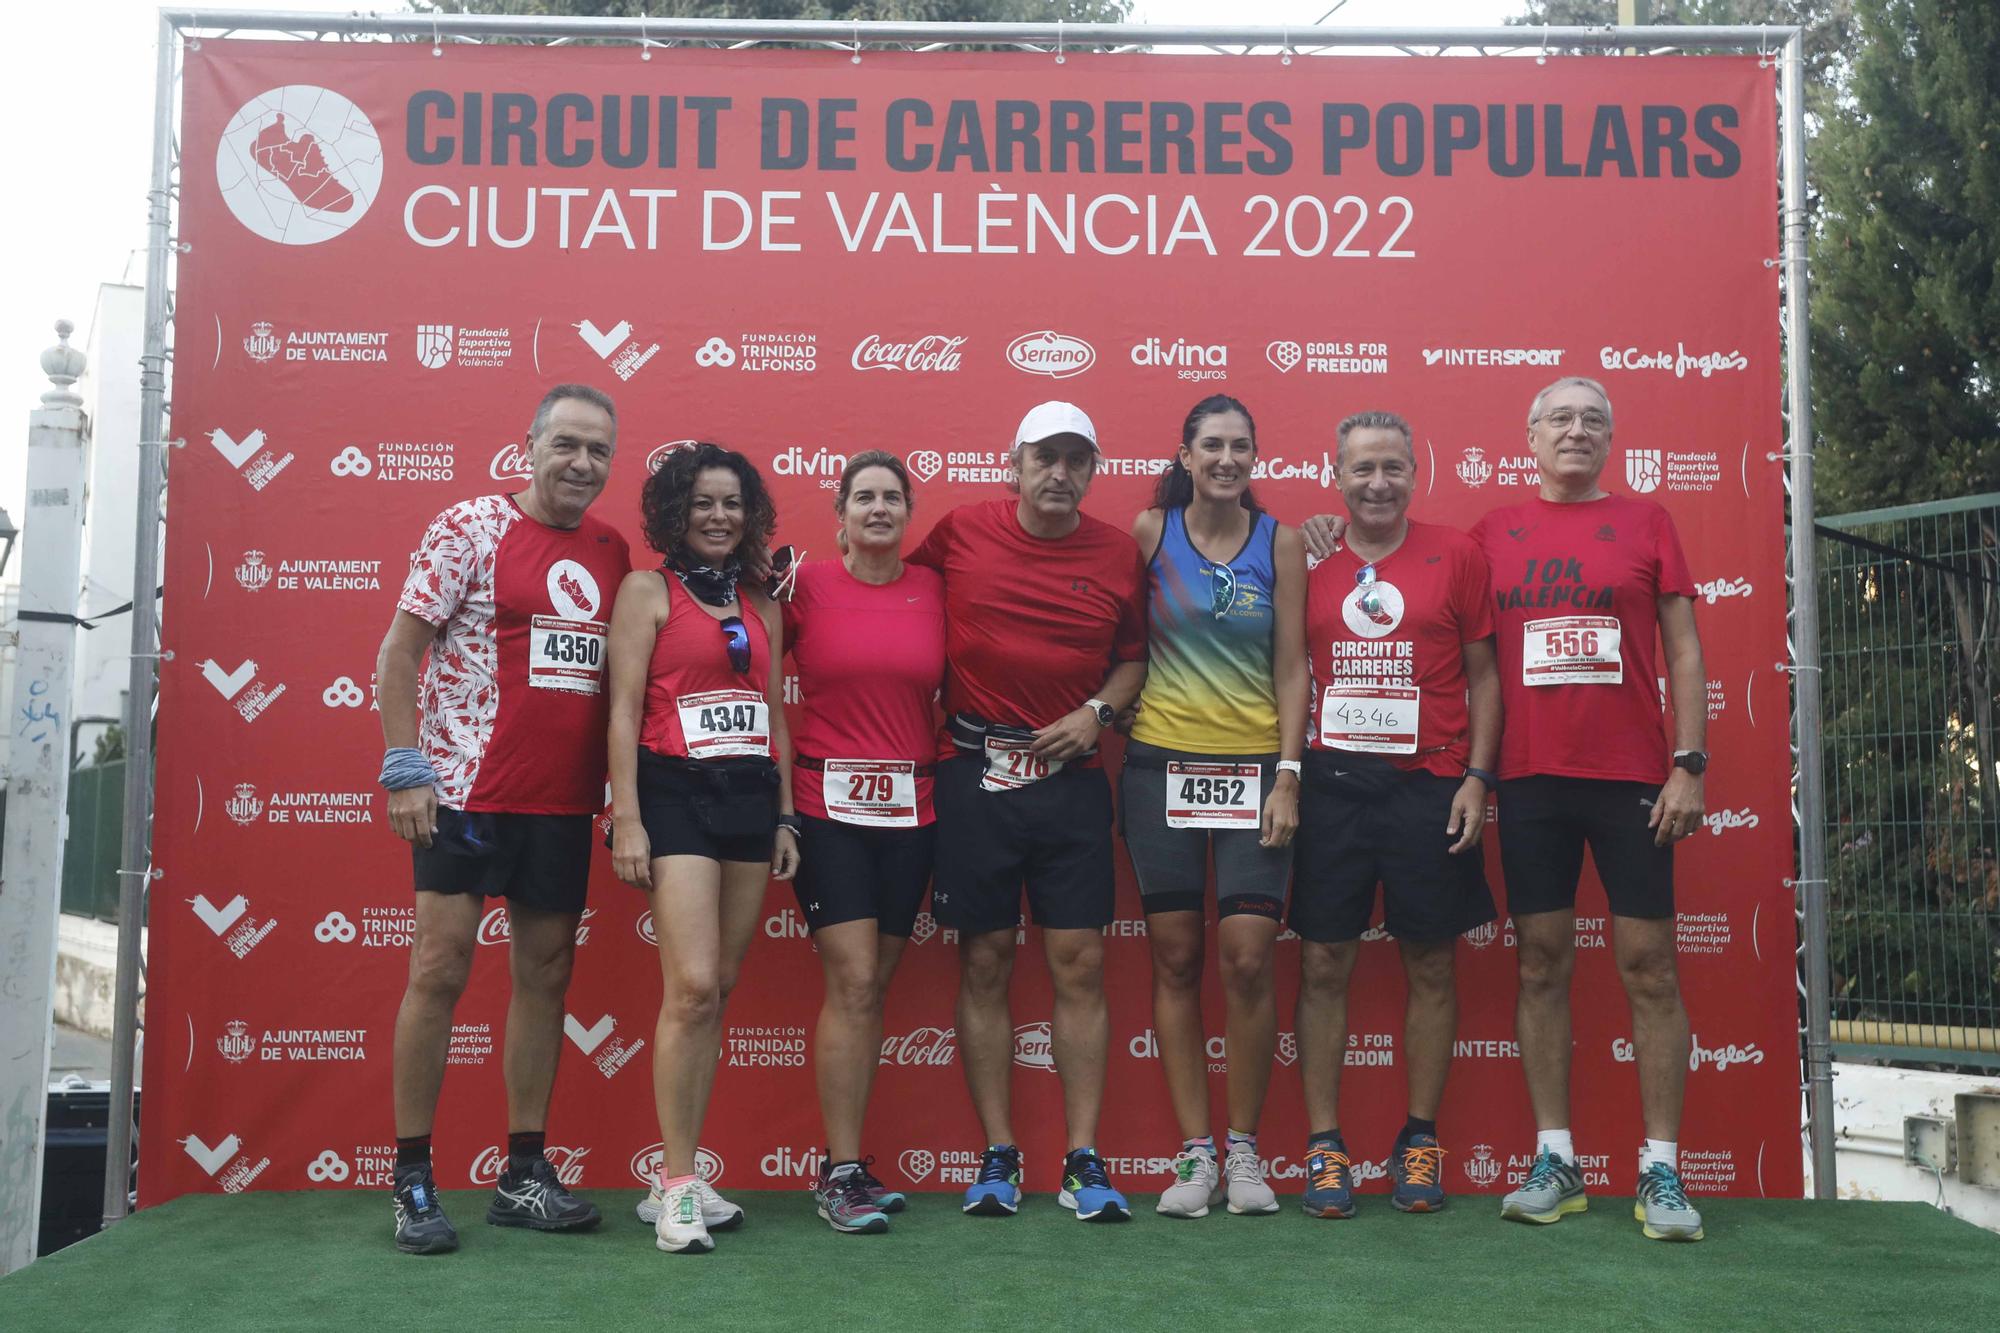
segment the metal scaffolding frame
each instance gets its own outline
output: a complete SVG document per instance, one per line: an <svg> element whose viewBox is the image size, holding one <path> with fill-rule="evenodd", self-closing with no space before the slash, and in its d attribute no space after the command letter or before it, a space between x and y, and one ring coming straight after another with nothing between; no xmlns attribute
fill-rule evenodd
<svg viewBox="0 0 2000 1333"><path fill-rule="evenodd" d="M1834 1163L1818 632L1807 307L1803 30L1797 26L1350 28L1180 25L792 22L722 19L573 18L447 14L352 14L170 9L160 10L141 399L141 457L133 587L158 588L158 551L169 447L167 384L174 256L185 248L172 233L180 163L175 125L180 43L254 35L305 40L430 42L433 48L503 38L555 44L631 44L644 61L657 49L694 46L742 49L783 42L850 51L857 62L870 50L932 51L961 46L1010 47L1052 55L1061 64L1070 52L1143 52L1159 46L1195 47L1226 55L1276 54L1283 60L1357 48L1436 56L1452 52L1537 58L1576 50L1641 55L1753 51L1780 71L1783 328L1786 358L1787 481L1792 519L1787 540L1790 662L1777 664L1793 676L1794 819L1799 831L1799 875L1792 883L1800 919L1807 1123L1815 1198L1834 1197ZM129 1212L134 1044L141 963L139 944L146 888L160 873L151 866L152 760L150 737L160 650L157 600L140 597L133 608L131 676L124 721L129 749L104 1218L108 1226Z"/></svg>

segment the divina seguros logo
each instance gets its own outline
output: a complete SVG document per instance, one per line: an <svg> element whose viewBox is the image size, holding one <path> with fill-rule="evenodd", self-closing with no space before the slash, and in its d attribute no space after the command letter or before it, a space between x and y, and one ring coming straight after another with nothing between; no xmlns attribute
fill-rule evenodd
<svg viewBox="0 0 2000 1333"><path fill-rule="evenodd" d="M296 84L271 89L244 104L221 132L216 149L216 185L230 211L246 228L266 240L287 245L312 245L339 237L362 219L377 196L383 176L383 150L372 120L346 97L319 86Z"/></svg>

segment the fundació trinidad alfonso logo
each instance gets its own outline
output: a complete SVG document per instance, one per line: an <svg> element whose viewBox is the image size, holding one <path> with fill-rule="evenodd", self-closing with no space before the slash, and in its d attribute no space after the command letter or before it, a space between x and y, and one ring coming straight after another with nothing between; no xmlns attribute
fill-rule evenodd
<svg viewBox="0 0 2000 1333"><path fill-rule="evenodd" d="M246 102L222 131L216 150L216 181L219 192L237 220L263 239L286 245L312 245L339 237L362 219L378 194L383 174L383 150L372 120L348 99L320 86L297 84L272 89Z"/></svg>
<svg viewBox="0 0 2000 1333"><path fill-rule="evenodd" d="M1008 346L1005 359L1016 368L1024 372L1059 379L1073 377L1089 369L1095 362L1095 351L1091 344L1079 338L1048 329L1016 337Z"/></svg>

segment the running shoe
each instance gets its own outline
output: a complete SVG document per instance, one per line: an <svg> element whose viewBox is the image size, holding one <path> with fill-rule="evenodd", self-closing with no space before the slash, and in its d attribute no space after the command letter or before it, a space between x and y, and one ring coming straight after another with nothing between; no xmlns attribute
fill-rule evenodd
<svg viewBox="0 0 2000 1333"><path fill-rule="evenodd" d="M1433 1135L1416 1134L1400 1144L1391 1156L1389 1171L1392 1182L1392 1205L1400 1211L1416 1213L1440 1212L1447 1201L1441 1181L1442 1149Z"/></svg>
<svg viewBox="0 0 2000 1333"><path fill-rule="evenodd" d="M696 1188L704 1224L710 1232L729 1230L741 1225L744 1219L744 1213L741 1207L723 1198L710 1187L706 1180L696 1178ZM664 1208L664 1198L657 1174L645 1199L641 1200L636 1209L639 1220L650 1226L656 1224Z"/></svg>
<svg viewBox="0 0 2000 1333"><path fill-rule="evenodd" d="M712 1250L715 1245L704 1220L698 1179L684 1179L664 1191L661 1212L655 1225L656 1248L672 1253L704 1254Z"/></svg>
<svg viewBox="0 0 2000 1333"><path fill-rule="evenodd" d="M1130 1209L1126 1198L1110 1184L1102 1158L1093 1149L1075 1149L1065 1157L1063 1183L1057 1200L1062 1207L1073 1210L1080 1221L1120 1221L1129 1219Z"/></svg>
<svg viewBox="0 0 2000 1333"><path fill-rule="evenodd" d="M1651 1239L1671 1241L1700 1241L1704 1235L1700 1213L1691 1205L1676 1169L1664 1163L1655 1162L1646 1166L1640 1176L1634 1210L1635 1219L1642 1223L1644 1235Z"/></svg>
<svg viewBox="0 0 2000 1333"><path fill-rule="evenodd" d="M819 1216L837 1232L849 1234L880 1234L890 1229L887 1214L875 1202L864 1180L864 1173L858 1164L844 1166L835 1174L829 1175L824 1165L813 1190Z"/></svg>
<svg viewBox="0 0 2000 1333"><path fill-rule="evenodd" d="M991 1145L983 1152L978 1178L966 1191L962 1208L964 1213L989 1216L1010 1216L1016 1213L1021 1199L1022 1156L1018 1148L1011 1145Z"/></svg>
<svg viewBox="0 0 2000 1333"><path fill-rule="evenodd" d="M1346 1153L1324 1142L1312 1142L1308 1147L1306 1162L1309 1183L1302 1200L1304 1210L1308 1215L1321 1218L1342 1219L1353 1217L1356 1210L1351 1162Z"/></svg>
<svg viewBox="0 0 2000 1333"><path fill-rule="evenodd" d="M1223 1169L1227 1182L1228 1213L1239 1215L1272 1214L1278 1212L1280 1207L1275 1195L1263 1177L1263 1164L1253 1148L1240 1147L1227 1154Z"/></svg>
<svg viewBox="0 0 2000 1333"><path fill-rule="evenodd" d="M1544 1149L1538 1152L1524 1185L1503 1198L1502 1215L1504 1219L1545 1224L1557 1222L1566 1215L1587 1211L1588 1202L1580 1169Z"/></svg>
<svg viewBox="0 0 2000 1333"><path fill-rule="evenodd" d="M405 1253L418 1254L448 1253L458 1247L457 1233L442 1209L431 1170L428 1166L397 1173L393 1197L396 1248Z"/></svg>
<svg viewBox="0 0 2000 1333"><path fill-rule="evenodd" d="M1199 1149L1184 1149L1173 1162L1175 1181L1162 1193L1155 1211L1169 1217L1198 1218L1206 1216L1212 1206L1222 1202L1226 1194L1221 1184L1221 1172L1213 1153Z"/></svg>
<svg viewBox="0 0 2000 1333"><path fill-rule="evenodd" d="M553 1166L545 1157L537 1156L525 1171L516 1172L511 1163L500 1176L485 1218L489 1224L545 1231L576 1231L596 1227L601 1217L595 1205L572 1194L558 1178Z"/></svg>
<svg viewBox="0 0 2000 1333"><path fill-rule="evenodd" d="M891 1189L873 1175L871 1169L874 1157L870 1156L863 1159L859 1166L859 1173L863 1184L868 1190L872 1201L882 1212L891 1214L904 1211L907 1201L904 1192Z"/></svg>

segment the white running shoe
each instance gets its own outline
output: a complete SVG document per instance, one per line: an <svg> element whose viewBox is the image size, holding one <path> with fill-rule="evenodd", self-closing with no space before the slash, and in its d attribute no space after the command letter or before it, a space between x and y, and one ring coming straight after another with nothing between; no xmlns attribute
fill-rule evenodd
<svg viewBox="0 0 2000 1333"><path fill-rule="evenodd" d="M711 1231L731 1230L744 1221L743 1209L716 1193L705 1180L697 1179L700 1207L704 1224ZM647 1196L636 1207L638 1219L648 1225L655 1225L662 1213L664 1205L662 1192L656 1176Z"/></svg>
<svg viewBox="0 0 2000 1333"><path fill-rule="evenodd" d="M1227 1179L1227 1211L1233 1214L1269 1214L1278 1212L1280 1207L1275 1195L1264 1179L1261 1160L1253 1149L1237 1149L1228 1154L1223 1169Z"/></svg>
<svg viewBox="0 0 2000 1333"><path fill-rule="evenodd" d="M705 1253L713 1249L714 1243L703 1219L698 1180L688 1180L673 1186L664 1192L661 1212L655 1225L657 1249L671 1253Z"/></svg>
<svg viewBox="0 0 2000 1333"><path fill-rule="evenodd" d="M1224 1191L1220 1183L1220 1169L1213 1154L1196 1149L1184 1149L1175 1159L1172 1167L1176 1180L1162 1194L1156 1207L1158 1214L1171 1217L1198 1218L1206 1216L1212 1206L1223 1201Z"/></svg>

